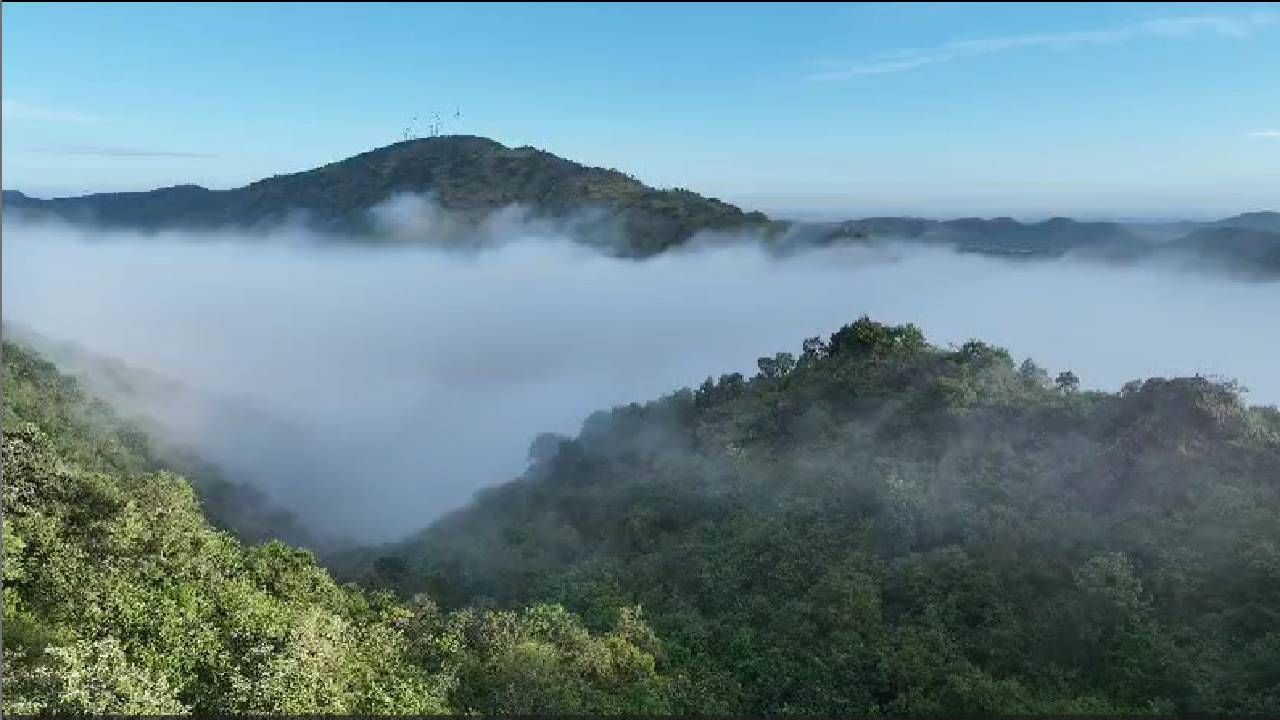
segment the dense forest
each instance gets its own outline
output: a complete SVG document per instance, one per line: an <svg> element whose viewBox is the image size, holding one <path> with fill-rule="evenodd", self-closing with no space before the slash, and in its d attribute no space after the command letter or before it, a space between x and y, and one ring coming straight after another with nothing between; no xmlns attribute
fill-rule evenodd
<svg viewBox="0 0 1280 720"><path fill-rule="evenodd" d="M4 714L66 713L171 714L433 713L454 712L517 713L554 709L569 712L661 712L671 710L669 681L657 672L658 643L637 609L621 609L611 630L592 635L576 617L556 605L535 605L515 611L480 609L445 612L425 596L403 603L388 595L337 584L307 553L273 541L250 546L208 523L191 483L160 466L145 434L84 393L77 383L28 349L4 343L3 534Z"/></svg>
<svg viewBox="0 0 1280 720"><path fill-rule="evenodd" d="M727 375L649 404L623 407L591 417L577 438L543 436L534 443L526 476L480 494L475 503L402 545L347 559L349 570L366 583L404 593L425 592L446 607L557 602L581 614L590 628L609 628L621 606L639 606L663 644L666 671L686 681L676 703L681 711L744 713L997 713L1280 712L1280 412L1245 406L1237 387L1200 377L1133 382L1117 393L1084 392L1070 371L1055 375L978 341L947 350L929 345L916 328L884 326L864 318L793 353L761 358L756 376Z"/></svg>
<svg viewBox="0 0 1280 720"><path fill-rule="evenodd" d="M4 344L4 700L6 712L491 713L1059 713L1280 712L1280 411L1246 405L1237 386L1205 378L1149 379L1110 393L1084 391L1072 372L1054 374L981 342L936 348L914 326L887 326L863 318L792 352L761 358L757 375L729 374L656 401L595 414L574 438L543 434L531 444L528 471L402 543L325 558L339 582L307 552L247 537L208 511L207 493L182 478L141 428L120 418L28 347Z"/></svg>

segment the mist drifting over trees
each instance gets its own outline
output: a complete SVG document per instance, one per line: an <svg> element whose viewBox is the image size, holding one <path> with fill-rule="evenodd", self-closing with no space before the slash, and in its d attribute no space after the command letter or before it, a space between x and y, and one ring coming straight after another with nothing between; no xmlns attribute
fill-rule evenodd
<svg viewBox="0 0 1280 720"><path fill-rule="evenodd" d="M5 321L172 381L125 397L127 410L156 418L173 439L279 499L327 534L387 541L465 503L476 490L519 474L530 438L542 431L574 433L588 414L602 407L645 400L723 372L752 370L763 348L789 347L865 313L889 322L914 322L942 344L980 338L1080 377L1085 387L1113 390L1142 377L1204 374L1239 380L1261 404L1280 399L1268 359L1280 350L1280 337L1263 332L1280 287L1166 265L1105 265L1072 258L1023 263L905 242L824 246L778 256L753 235L723 236L641 261L618 258L568 239L559 224L534 221L512 208L494 213L476 229L462 234L436 205L398 200L379 206L379 216L406 240L390 246L338 242L294 225L253 233L239 231L142 233L53 223L5 223Z"/></svg>

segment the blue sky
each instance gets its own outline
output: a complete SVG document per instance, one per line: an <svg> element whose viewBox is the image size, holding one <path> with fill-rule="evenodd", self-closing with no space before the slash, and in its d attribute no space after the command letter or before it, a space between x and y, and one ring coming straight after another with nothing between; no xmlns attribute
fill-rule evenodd
<svg viewBox="0 0 1280 720"><path fill-rule="evenodd" d="M189 182L220 188L308 168L398 140L412 117L443 113L446 131L489 136L508 144L532 144L578 161L624 169L657 186L677 185L784 215L922 214L1162 218L1218 215L1280 206L1280 4L998 5L994 4L740 5L93 5L5 3L3 13L3 185L40 196L137 189Z"/></svg>

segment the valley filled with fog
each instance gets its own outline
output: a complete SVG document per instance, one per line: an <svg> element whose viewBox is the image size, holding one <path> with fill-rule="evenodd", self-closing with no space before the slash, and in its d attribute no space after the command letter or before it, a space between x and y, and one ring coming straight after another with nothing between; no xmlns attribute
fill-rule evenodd
<svg viewBox="0 0 1280 720"><path fill-rule="evenodd" d="M1254 404L1280 403L1280 381L1273 372L1280 334L1272 330L1280 283L1248 282L1166 265L1116 265L1072 260L1012 261L905 243L831 245L778 257L751 240L699 244L644 260L618 259L561 238L551 226L517 222L510 213L488 226L481 251L440 249L425 241L370 245L324 242L304 230L136 233L62 224L5 220L3 256L4 322L163 380L113 400L128 412L148 416L234 479L258 485L325 534L363 541L393 540L466 503L477 489L510 480L524 469L529 442L541 431L574 434L589 414L621 403L642 402L727 372L754 373L757 357L798 350L804 338L828 334L863 314L882 322L918 324L932 342L945 345L978 338L1058 371L1073 370L1086 388L1114 391L1133 378L1200 374L1239 380ZM412 228L417 240L431 240L428 226Z"/></svg>

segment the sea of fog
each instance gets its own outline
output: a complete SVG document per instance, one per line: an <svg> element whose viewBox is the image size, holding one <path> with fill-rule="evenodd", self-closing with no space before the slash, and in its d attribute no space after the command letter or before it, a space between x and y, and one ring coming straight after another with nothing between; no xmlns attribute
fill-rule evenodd
<svg viewBox="0 0 1280 720"><path fill-rule="evenodd" d="M504 224L499 241L480 253L434 250L415 242L369 248L321 241L297 229L245 236L227 233L141 235L5 220L3 239L3 320L178 381L210 403L171 402L160 392L140 407L233 475L259 484L323 532L348 534L364 541L394 539L465 503L478 488L510 479L523 469L530 439L543 430L574 434L588 413L617 404L647 400L724 372L753 372L757 356L798 348L807 336L825 335L865 313L880 321L917 323L936 344L982 339L1057 371L1071 368L1088 387L1115 390L1131 378L1198 374L1239 379L1254 403L1280 403L1280 332L1276 328L1280 283L1237 282L1221 276L1147 266L1119 267L1071 261L1017 263L909 245L827 248L776 259L749 241L634 261L606 257L540 230Z"/></svg>

